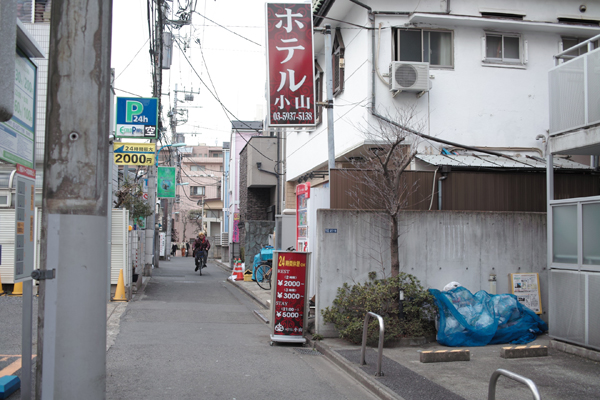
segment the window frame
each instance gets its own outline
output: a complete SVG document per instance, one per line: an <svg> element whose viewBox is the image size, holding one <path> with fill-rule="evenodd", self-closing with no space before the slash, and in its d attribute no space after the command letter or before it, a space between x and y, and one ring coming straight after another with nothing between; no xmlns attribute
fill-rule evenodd
<svg viewBox="0 0 600 400"><path fill-rule="evenodd" d="M322 69L316 60L314 61L315 69L315 85L314 83L315 91L315 109L316 113L315 124L316 126L320 125L323 121L322 114L323 116L323 107L318 103L323 102L324 77L324 73Z"/></svg>
<svg viewBox="0 0 600 400"><path fill-rule="evenodd" d="M190 195L193 196L205 196L206 194L206 187L204 186L200 186L191 186L190 189ZM203 189L200 191L203 193L197 193L199 188Z"/></svg>
<svg viewBox="0 0 600 400"><path fill-rule="evenodd" d="M395 27L393 31L392 44L392 57L394 61L405 62L428 62L423 60L424 58L424 32L432 32L449 33L450 35L451 65L442 65L432 64L429 60L429 69L436 69L453 70L455 61L454 52L454 31L449 29L441 29L433 28L429 29L413 27ZM420 32L421 61L408 61L400 60L400 35L402 31L416 31Z"/></svg>
<svg viewBox="0 0 600 400"><path fill-rule="evenodd" d="M191 165L190 167L190 171L193 172L205 172L206 170L206 166L204 165ZM195 168L197 169L194 169Z"/></svg>
<svg viewBox="0 0 600 400"><path fill-rule="evenodd" d="M339 26L335 31L332 49L333 77L333 93L334 97L335 97L344 90L344 80L345 60L344 56L345 52L345 47L342 36Z"/></svg>
<svg viewBox="0 0 600 400"><path fill-rule="evenodd" d="M485 30L482 37L482 61L483 65L504 66L525 67L528 62L528 49L527 40L524 39L522 34L517 32L502 32L487 30ZM502 41L502 58L488 58L487 54L488 36L500 36ZM517 38L519 42L518 47L519 55L519 59L505 58L504 37Z"/></svg>

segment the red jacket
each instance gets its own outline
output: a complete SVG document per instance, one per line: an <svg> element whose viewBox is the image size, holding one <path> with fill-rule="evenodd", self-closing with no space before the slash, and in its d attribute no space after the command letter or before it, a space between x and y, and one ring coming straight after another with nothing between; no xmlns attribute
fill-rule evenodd
<svg viewBox="0 0 600 400"><path fill-rule="evenodd" d="M203 240L199 238L196 238L193 249L194 249L194 253L198 250L203 251L207 251L209 250L211 246L208 240L209 239L204 238Z"/></svg>

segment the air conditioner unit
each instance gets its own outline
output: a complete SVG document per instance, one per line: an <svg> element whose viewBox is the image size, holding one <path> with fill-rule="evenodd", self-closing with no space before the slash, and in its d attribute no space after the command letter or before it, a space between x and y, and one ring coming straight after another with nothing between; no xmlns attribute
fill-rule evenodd
<svg viewBox="0 0 600 400"><path fill-rule="evenodd" d="M389 82L390 91L422 92L427 91L431 88L429 78L429 63L425 62L407 62L395 61L390 64L390 84Z"/></svg>

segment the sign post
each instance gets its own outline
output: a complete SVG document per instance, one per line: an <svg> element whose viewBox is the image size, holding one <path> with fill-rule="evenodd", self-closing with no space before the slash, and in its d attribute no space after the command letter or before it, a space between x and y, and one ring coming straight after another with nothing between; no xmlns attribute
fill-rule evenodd
<svg viewBox="0 0 600 400"><path fill-rule="evenodd" d="M304 300L308 292L307 281L310 265L310 253L304 252L294 252L274 251L273 260L272 287L276 290L272 290L271 309L271 333L270 337L272 342L299 343L305 343L304 333L309 312L308 302Z"/></svg>

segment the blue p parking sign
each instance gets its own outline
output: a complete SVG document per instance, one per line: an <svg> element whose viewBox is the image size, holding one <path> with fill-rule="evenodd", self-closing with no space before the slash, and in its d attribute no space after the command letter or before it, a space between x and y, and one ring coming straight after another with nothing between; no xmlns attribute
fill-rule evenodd
<svg viewBox="0 0 600 400"><path fill-rule="evenodd" d="M157 139L157 127L158 103L157 98L134 98L118 97L116 108L116 124L115 137L122 138Z"/></svg>

